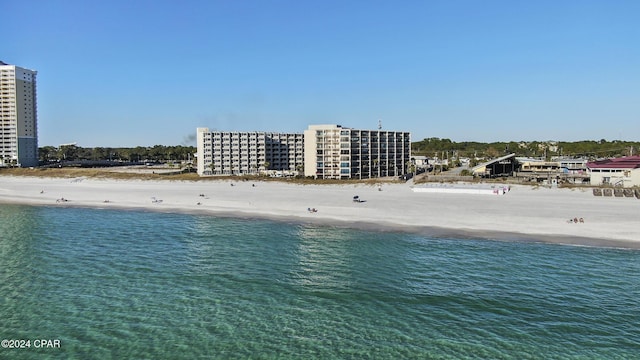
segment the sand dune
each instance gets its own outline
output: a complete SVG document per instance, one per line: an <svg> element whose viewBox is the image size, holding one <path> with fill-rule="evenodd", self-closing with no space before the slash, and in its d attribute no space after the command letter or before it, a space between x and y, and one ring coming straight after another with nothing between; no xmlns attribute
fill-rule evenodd
<svg viewBox="0 0 640 360"><path fill-rule="evenodd" d="M206 181L196 182L71 179L0 176L0 202L56 206L84 206L100 208L144 209L158 211L205 213L215 215L250 217L367 228L402 230L436 236L477 237L495 239L545 241L586 245L640 248L640 201L634 198L594 197L589 189L555 189L514 186L506 196L412 192L410 184L382 184L382 192L372 185L299 185L280 182ZM584 223L567 223L572 218L584 218ZM364 202L352 201L357 194ZM318 212L309 212L307 208L315 208Z"/></svg>

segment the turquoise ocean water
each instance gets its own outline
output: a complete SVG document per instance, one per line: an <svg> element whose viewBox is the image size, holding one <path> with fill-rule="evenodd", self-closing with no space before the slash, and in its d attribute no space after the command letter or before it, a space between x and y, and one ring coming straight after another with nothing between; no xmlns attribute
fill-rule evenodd
<svg viewBox="0 0 640 360"><path fill-rule="evenodd" d="M640 251L578 247L547 244L464 239L432 238L414 234L367 231L260 220L220 218L197 215L71 208L0 205L0 338L32 340L30 348L14 349L0 348L0 359L208 359L212 358L345 359L640 359ZM34 339L60 340L60 348L34 347Z"/></svg>

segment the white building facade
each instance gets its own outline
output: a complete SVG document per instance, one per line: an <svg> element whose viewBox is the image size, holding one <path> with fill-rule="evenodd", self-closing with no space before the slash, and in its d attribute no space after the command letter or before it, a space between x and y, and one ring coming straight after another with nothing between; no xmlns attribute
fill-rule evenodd
<svg viewBox="0 0 640 360"><path fill-rule="evenodd" d="M378 130L360 130L342 127L341 125L312 125L304 132L305 150L304 175L325 179L363 179L392 176L401 176L408 173L411 164L411 137L409 132Z"/></svg>
<svg viewBox="0 0 640 360"><path fill-rule="evenodd" d="M256 174L272 171L285 171L291 173L302 170L304 158L304 143L303 134L289 133L255 132L231 132L211 131L207 128L197 128L197 146L198 160L197 171L200 176L213 175L233 175Z"/></svg>
<svg viewBox="0 0 640 360"><path fill-rule="evenodd" d="M586 166L590 172L590 184L595 186L608 185L627 188L640 186L640 156L629 156L625 157L601 160L587 163Z"/></svg>
<svg viewBox="0 0 640 360"><path fill-rule="evenodd" d="M38 165L37 111L36 82L37 71L26 69L0 61L0 166L16 166L29 167Z"/></svg>

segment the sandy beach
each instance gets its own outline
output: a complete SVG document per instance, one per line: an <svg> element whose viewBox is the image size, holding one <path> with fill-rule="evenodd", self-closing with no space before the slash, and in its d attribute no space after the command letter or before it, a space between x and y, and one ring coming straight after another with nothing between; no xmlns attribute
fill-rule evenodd
<svg viewBox="0 0 640 360"><path fill-rule="evenodd" d="M332 185L301 185L282 182L260 182L224 180L214 181L157 181L80 178L53 178L0 176L0 203L54 206L78 206L99 208L129 209L210 214L216 216L259 218L360 228L399 230L435 236L448 236L505 240L542 241L581 245L632 248L640 248L640 201L634 198L594 197L590 189L566 189L520 186L511 186L511 191L504 195L485 195L412 192L411 184L382 184L381 191L375 186L364 184ZM584 223L569 223L572 218L584 218ZM353 196L358 196L363 202L353 202Z"/></svg>

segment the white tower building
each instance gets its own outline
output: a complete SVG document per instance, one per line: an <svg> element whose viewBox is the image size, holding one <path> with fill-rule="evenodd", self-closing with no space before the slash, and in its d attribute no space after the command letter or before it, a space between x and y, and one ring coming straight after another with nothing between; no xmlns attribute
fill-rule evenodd
<svg viewBox="0 0 640 360"><path fill-rule="evenodd" d="M26 167L38 165L37 113L36 88L36 71L23 68L0 61L0 166L19 166Z"/></svg>

